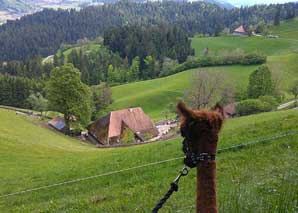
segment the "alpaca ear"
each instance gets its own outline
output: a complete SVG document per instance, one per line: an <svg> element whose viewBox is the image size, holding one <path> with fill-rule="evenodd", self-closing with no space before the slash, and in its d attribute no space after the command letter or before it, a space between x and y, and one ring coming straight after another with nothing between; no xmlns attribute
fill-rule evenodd
<svg viewBox="0 0 298 213"><path fill-rule="evenodd" d="M177 106L177 111L178 115L182 116L186 118L191 118L193 117L193 113L191 109L187 108L185 104L183 102L179 102Z"/></svg>
<svg viewBox="0 0 298 213"><path fill-rule="evenodd" d="M223 117L224 119L224 110L222 106L218 103L212 108L212 112L213 111L220 113Z"/></svg>

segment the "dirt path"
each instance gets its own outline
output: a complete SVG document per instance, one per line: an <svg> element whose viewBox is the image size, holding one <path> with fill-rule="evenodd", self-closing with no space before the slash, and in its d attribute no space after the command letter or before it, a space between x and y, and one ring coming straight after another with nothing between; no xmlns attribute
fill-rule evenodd
<svg viewBox="0 0 298 213"><path fill-rule="evenodd" d="M286 103L282 104L276 108L279 110L280 110L284 109L293 104L298 100L293 100Z"/></svg>

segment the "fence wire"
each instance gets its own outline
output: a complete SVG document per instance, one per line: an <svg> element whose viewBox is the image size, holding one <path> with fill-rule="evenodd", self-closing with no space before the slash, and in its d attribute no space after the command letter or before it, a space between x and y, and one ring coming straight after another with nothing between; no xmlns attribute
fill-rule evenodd
<svg viewBox="0 0 298 213"><path fill-rule="evenodd" d="M24 190L16 192L0 195L0 198L5 198L18 195L46 189L60 186L79 182L97 178L122 173L128 171L140 169L146 167L150 167L156 165L165 163L173 161L180 160L184 158L184 156L180 156L182 157L177 157L160 161L154 162L149 163L137 166L109 172L104 173L96 175L85 177L80 178L66 181L47 185L39 187ZM291 131L293 132L289 132L268 137L264 138L260 138L256 140L232 146L225 148L218 149L218 153L221 153L229 151L238 150L247 147L274 140L287 137L293 136L298 134L298 131Z"/></svg>

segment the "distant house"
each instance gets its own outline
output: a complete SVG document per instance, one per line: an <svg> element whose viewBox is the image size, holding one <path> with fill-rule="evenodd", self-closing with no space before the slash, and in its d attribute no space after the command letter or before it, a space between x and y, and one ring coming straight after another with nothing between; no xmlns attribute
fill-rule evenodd
<svg viewBox="0 0 298 213"><path fill-rule="evenodd" d="M54 128L59 131L64 132L65 132L66 128L65 122L64 118L60 117L56 117L54 118L48 122L48 125Z"/></svg>
<svg viewBox="0 0 298 213"><path fill-rule="evenodd" d="M132 136L133 140L135 139L140 141L144 141L145 139L155 137L158 135L158 131L151 120L149 116L147 116L141 108L137 107L138 108L132 108L115 111L110 112L109 114L99 119L93 123L88 127L89 136L94 139L98 142L102 144L108 144L108 145L120 143L124 143L124 140L127 140L129 134Z"/></svg>
<svg viewBox="0 0 298 213"><path fill-rule="evenodd" d="M242 24L241 26L240 26L234 30L232 35L237 36L247 36L248 34L248 33L243 26Z"/></svg>

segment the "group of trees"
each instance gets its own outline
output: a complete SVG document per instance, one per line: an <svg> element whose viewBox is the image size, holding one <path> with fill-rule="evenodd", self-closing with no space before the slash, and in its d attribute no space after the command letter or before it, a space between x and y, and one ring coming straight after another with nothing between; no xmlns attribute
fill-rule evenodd
<svg viewBox="0 0 298 213"><path fill-rule="evenodd" d="M0 105L4 105L17 107L24 108L29 108L30 106L30 101L28 101L28 97L32 94L39 93L37 92L41 93L44 85L41 81L33 80L26 78L22 77L18 77L6 75L0 75Z"/></svg>
<svg viewBox="0 0 298 213"><path fill-rule="evenodd" d="M96 85L102 82L107 82L111 84L124 83L144 79L150 79L171 74L171 70L180 62L184 62L189 55L193 55L194 51L191 47L190 41L186 33L179 28L163 25L160 26L144 28L137 26L124 27L117 29L112 29L106 32L104 38L104 46L100 46L98 49L85 51L84 48L73 48L68 55L60 49L54 56L54 66L60 66L66 63L72 63L75 67L81 71L81 78L83 82L89 85Z"/></svg>
<svg viewBox="0 0 298 213"><path fill-rule="evenodd" d="M238 103L236 108L238 115L247 115L262 112L270 111L274 110L277 106L279 97L276 89L276 85L273 79L272 73L266 65L261 65L258 69L251 73L247 90L247 99L243 100Z"/></svg>
<svg viewBox="0 0 298 213"><path fill-rule="evenodd" d="M25 78L36 79L46 79L49 77L50 73L53 68L54 67L52 63L43 63L43 59L39 56L36 56L22 61L20 60L15 60L2 63L0 63L0 74L7 74L12 76L27 77Z"/></svg>
<svg viewBox="0 0 298 213"><path fill-rule="evenodd" d="M56 57L54 57L54 64L61 66L66 63L72 63L76 68L80 70L81 74L81 78L83 82L89 85L96 85L102 82L106 82L108 78L108 70L109 66L116 67L119 69L119 75L121 70L127 70L127 64L119 55L115 54L108 49L104 47L100 47L98 50L86 51L80 48L79 50L75 48L72 50L68 56L64 58L64 53L56 54Z"/></svg>
<svg viewBox="0 0 298 213"><path fill-rule="evenodd" d="M119 53L122 58L127 58L130 64L137 55L141 61L141 70L145 64L144 60L146 56L151 56L157 60L161 60L166 57L176 60L180 63L184 62L188 56L194 54L194 51L191 47L191 42L187 34L182 30L176 26L173 27L163 24L158 26L146 28L135 26L116 28L106 31L104 35L104 45L108 46L112 51Z"/></svg>
<svg viewBox="0 0 298 213"><path fill-rule="evenodd" d="M229 9L222 8L214 4L210 4L205 2L155 2L137 3L126 1L120 1L114 4L105 4L101 6L89 7L83 9L79 11L73 10L53 10L49 9L27 16L15 21L9 21L0 27L0 61L18 60L32 57L37 55L46 56L54 54L63 43L74 43L79 39L86 37L90 39L96 38L112 27L129 26L137 25L146 28L150 26L164 24L171 25L177 25L184 31L191 35L198 33L206 35L218 35L225 28L233 29L241 24L246 26L255 25L262 21L266 23L272 22L277 18L276 14L279 10L278 16L280 20L293 17L297 14L298 7L298 3L290 3L279 5L258 5L250 7L245 7Z"/></svg>

